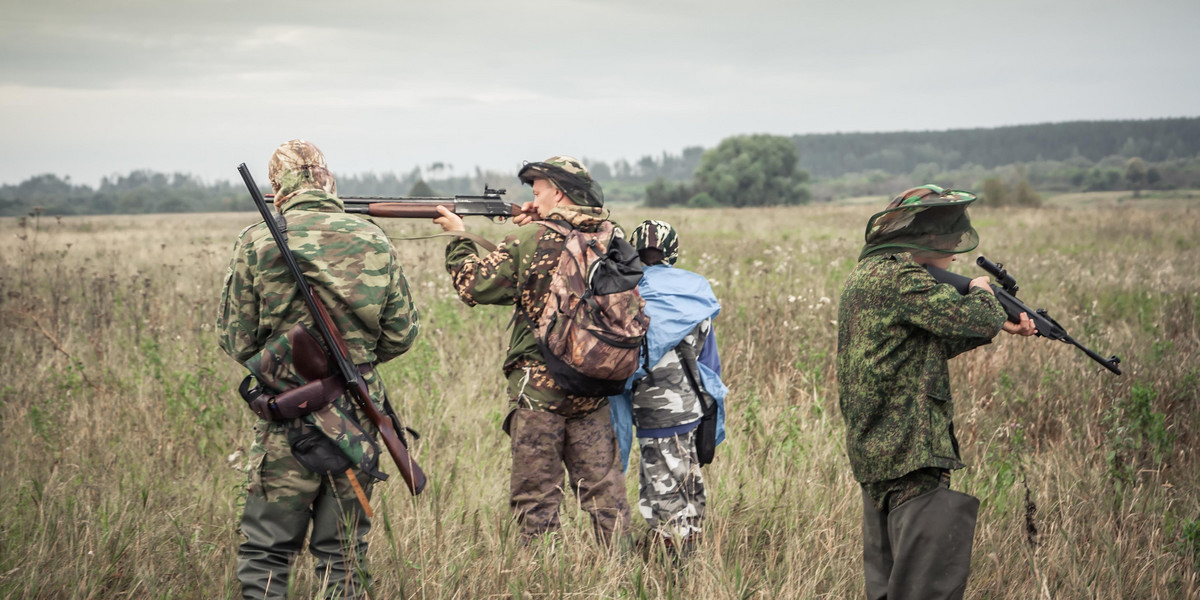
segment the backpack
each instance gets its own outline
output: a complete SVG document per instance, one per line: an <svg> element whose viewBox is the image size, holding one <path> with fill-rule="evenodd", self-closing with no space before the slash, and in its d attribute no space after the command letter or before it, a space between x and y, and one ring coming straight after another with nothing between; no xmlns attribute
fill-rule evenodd
<svg viewBox="0 0 1200 600"><path fill-rule="evenodd" d="M634 248L621 235L612 222L604 220L598 232L585 232L557 222L547 221L542 224L567 238L555 273L552 277L546 306L534 329L534 337L556 384L569 394L588 396L605 396L623 393L626 381L639 367L639 353L649 325L649 318L644 311L645 303L636 288L642 277L642 265Z"/></svg>

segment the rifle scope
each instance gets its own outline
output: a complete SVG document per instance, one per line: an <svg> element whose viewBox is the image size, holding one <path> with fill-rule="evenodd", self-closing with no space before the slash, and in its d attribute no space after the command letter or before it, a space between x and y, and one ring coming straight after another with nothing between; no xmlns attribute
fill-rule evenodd
<svg viewBox="0 0 1200 600"><path fill-rule="evenodd" d="M1007 273L1002 263L993 263L982 255L977 258L977 264L996 279L996 283L1006 290L1011 294L1015 296L1019 288L1014 278Z"/></svg>

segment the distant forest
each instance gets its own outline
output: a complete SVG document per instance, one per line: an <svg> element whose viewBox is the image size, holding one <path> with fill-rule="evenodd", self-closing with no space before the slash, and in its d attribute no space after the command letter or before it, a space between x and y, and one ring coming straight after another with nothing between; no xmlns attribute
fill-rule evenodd
<svg viewBox="0 0 1200 600"><path fill-rule="evenodd" d="M866 195L888 195L912 185L927 183L970 189L1001 183L1031 187L1042 194L1074 191L1178 189L1200 188L1200 117L1145 120L1087 121L943 131L877 133L806 134L789 137L796 150L796 169L806 173L801 201L819 202ZM38 175L16 185L0 185L0 216L170 212L198 212L253 210L240 181L205 182L190 174L136 171L103 179L98 188L71 183L69 176ZM604 187L608 203L645 203L648 191L692 182L708 149L691 146L676 154L646 155L636 161L584 161ZM437 164L425 169L415 167L407 173L336 174L340 193L350 195L413 195L414 190L438 195L479 194L485 184L509 188L512 201L526 200L513 173L475 171L472 175L440 179Z"/></svg>

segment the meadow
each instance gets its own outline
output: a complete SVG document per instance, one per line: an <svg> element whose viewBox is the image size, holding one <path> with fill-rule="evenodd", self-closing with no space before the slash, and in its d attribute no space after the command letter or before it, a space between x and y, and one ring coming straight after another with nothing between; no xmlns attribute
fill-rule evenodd
<svg viewBox="0 0 1200 600"><path fill-rule="evenodd" d="M454 294L442 264L444 239L402 240L439 231L427 221L387 221L421 313L421 336L412 351L380 368L404 420L423 434L413 451L431 478L426 493L413 499L397 479L376 487L369 559L378 598L861 598L860 497L846 459L835 372L837 306L841 283L857 258L866 219L885 199L871 203L748 210L616 209L615 218L630 228L644 218L667 219L681 231L681 266L707 275L724 307L716 324L728 386L728 438L707 470L709 515L701 549L679 568L660 557L605 553L592 542L586 517L567 495L562 546L534 551L520 546L508 510L509 441L499 427L507 406L500 372L510 308L465 306ZM235 391L244 371L217 348L213 321L234 238L256 215L245 213L0 219L0 598L238 598L235 567L244 461L254 419ZM982 499L968 591L969 598L1194 598L1200 596L1200 463L1194 450L1200 430L1200 267L1200 204L1191 197L1048 203L1043 209L972 209L983 243L952 268L975 277L978 253L1009 266L1028 305L1046 308L1080 343L1123 360L1117 377L1065 344L1007 336L951 361L959 438L968 468L955 473L954 486ZM312 597L319 585L305 556L293 577L296 597ZM470 220L471 229L495 240L513 226ZM631 503L636 500L636 464L626 482ZM647 529L635 511L634 536Z"/></svg>

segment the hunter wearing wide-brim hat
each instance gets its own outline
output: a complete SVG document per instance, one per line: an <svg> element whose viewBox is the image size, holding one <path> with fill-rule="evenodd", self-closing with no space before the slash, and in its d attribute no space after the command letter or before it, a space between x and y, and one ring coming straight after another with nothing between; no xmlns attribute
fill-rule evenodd
<svg viewBox="0 0 1200 600"><path fill-rule="evenodd" d="M579 160L568 156L557 156L524 165L517 176L533 188L534 200L521 206L525 213L513 219L520 227L488 254L481 257L471 241L460 239L447 244L446 266L459 297L468 304L515 305L508 350L503 365L510 407L503 428L510 435L513 464L510 483L510 504L526 541L559 530L559 507L563 498L564 473L581 506L590 514L596 536L603 543L610 543L616 535L628 532L630 517L621 465L607 408L607 398L601 391L593 395L565 393L554 381L533 334L549 298L551 280L565 246L566 236L543 223L550 220L583 231L598 231L610 214L603 206L603 190ZM447 231L465 231L462 218L439 206L440 217L433 221Z"/></svg>
<svg viewBox="0 0 1200 600"><path fill-rule="evenodd" d="M954 432L954 409L947 360L990 341L1001 330L1029 336L1036 332L1026 314L1018 324L1009 323L985 276L972 280L969 294L963 295L950 285L937 283L923 265L947 268L956 255L973 250L979 242L966 210L976 197L968 192L925 185L902 192L882 211L870 217L860 258L844 284L839 308L837 368L840 406L847 427L847 451L855 479L860 483L863 503L863 553L866 594L869 599L912 599L961 598L965 591L979 500L967 494L950 490L950 472L964 467Z"/></svg>

